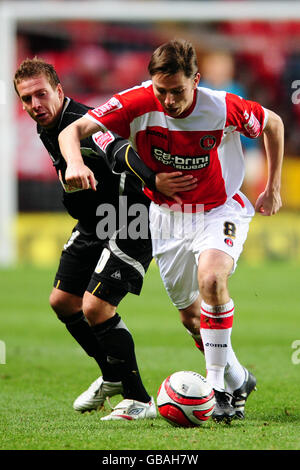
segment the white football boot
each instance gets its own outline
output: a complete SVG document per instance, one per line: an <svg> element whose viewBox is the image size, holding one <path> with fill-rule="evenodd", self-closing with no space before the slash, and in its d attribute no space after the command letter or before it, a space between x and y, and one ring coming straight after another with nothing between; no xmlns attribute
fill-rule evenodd
<svg viewBox="0 0 300 470"><path fill-rule="evenodd" d="M156 418L157 414L155 403L152 396L150 402L146 403L130 399L126 399L122 400L119 404L114 407L112 412L108 415L102 418L100 418L104 421L109 420L117 420L130 421L132 420L149 418L151 419Z"/></svg>
<svg viewBox="0 0 300 470"><path fill-rule="evenodd" d="M123 387L121 382L108 382L103 380L101 375L97 380L92 383L89 388L80 395L76 399L73 404L73 408L77 411L83 412L88 411L96 410L103 407L105 400L110 397L124 393L123 392Z"/></svg>

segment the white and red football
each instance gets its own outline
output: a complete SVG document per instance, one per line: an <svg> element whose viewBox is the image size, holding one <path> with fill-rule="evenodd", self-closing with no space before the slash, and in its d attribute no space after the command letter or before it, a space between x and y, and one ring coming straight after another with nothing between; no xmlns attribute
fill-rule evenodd
<svg viewBox="0 0 300 470"><path fill-rule="evenodd" d="M201 425L209 419L213 411L215 404L215 398L213 389L204 377L196 372L188 371L180 371L174 373L166 378L162 383L158 391L157 398L157 404L160 415L170 423L175 426L188 427L193 427Z"/></svg>

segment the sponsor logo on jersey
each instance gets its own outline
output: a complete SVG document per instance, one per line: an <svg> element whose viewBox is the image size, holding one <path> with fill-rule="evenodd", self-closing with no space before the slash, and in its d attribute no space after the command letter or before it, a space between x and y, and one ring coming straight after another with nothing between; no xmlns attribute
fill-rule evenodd
<svg viewBox="0 0 300 470"><path fill-rule="evenodd" d="M173 155L167 152L160 148L156 147L152 147L152 156L158 161L166 165L169 165L177 169L182 170L194 170L206 168L210 164L209 154L196 156L180 155Z"/></svg>
<svg viewBox="0 0 300 470"><path fill-rule="evenodd" d="M210 150L215 147L216 143L216 139L215 136L211 135L205 135L207 136L203 136L200 140L200 147L205 150Z"/></svg>
<svg viewBox="0 0 300 470"><path fill-rule="evenodd" d="M122 109L122 105L119 100L114 97L108 101L104 104L92 110L91 113L100 118L118 109Z"/></svg>
<svg viewBox="0 0 300 470"><path fill-rule="evenodd" d="M248 133L250 137L255 138L259 136L261 127L260 123L253 113L254 112L251 112L250 117L247 111L244 112L244 117L247 119L249 116L249 120L248 121L244 126Z"/></svg>

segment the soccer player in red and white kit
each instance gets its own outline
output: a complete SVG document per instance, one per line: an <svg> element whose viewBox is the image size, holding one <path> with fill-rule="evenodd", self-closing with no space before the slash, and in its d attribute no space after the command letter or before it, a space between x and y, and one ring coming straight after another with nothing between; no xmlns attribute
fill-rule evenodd
<svg viewBox="0 0 300 470"><path fill-rule="evenodd" d="M234 271L246 239L250 221L256 211L266 217L275 214L281 207L280 188L284 141L284 129L280 116L256 103L224 91L215 91L198 86L200 79L195 51L192 45L184 40L173 40L159 47L153 52L148 68L151 80L133 88L116 94L106 103L91 111L65 129L60 135L59 140L62 153L67 162L66 181L74 186L87 187L94 177L90 169L84 166L79 149L79 141L99 130L116 132L123 137L129 139L142 160L155 172L178 172L192 174L198 181L193 190L178 194L181 204L174 209L174 200L145 187L145 192L152 201L150 208L150 222L154 255L165 287L173 303L179 310L183 324L191 331L193 323L196 340L199 326L204 349L207 378L215 390L216 404L213 414L215 421L230 422L233 417L243 418L245 402L256 383L255 377L241 365L236 357L231 344L231 334L234 312L234 303L228 291L228 278ZM254 208L245 196L239 191L244 177L244 160L240 140L240 133L254 139L262 134L268 163L268 175L265 190L259 195ZM182 236L170 231L172 216L174 227L178 224L178 217L184 223Z"/></svg>

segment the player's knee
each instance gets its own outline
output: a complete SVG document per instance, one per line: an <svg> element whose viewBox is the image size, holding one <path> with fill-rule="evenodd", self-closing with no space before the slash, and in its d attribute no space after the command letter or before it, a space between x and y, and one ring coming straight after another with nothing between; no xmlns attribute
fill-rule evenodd
<svg viewBox="0 0 300 470"><path fill-rule="evenodd" d="M105 321L115 315L117 307L112 305L108 302L101 299L95 296L88 292L85 292L83 299L83 310L86 317L90 325L94 325Z"/></svg>
<svg viewBox="0 0 300 470"><path fill-rule="evenodd" d="M223 292L226 287L226 280L223 275L221 275L215 272L209 272L203 274L199 276L199 288L202 296L217 299Z"/></svg>
<svg viewBox="0 0 300 470"><path fill-rule="evenodd" d="M49 303L52 309L55 313L60 314L63 306L61 301L60 299L54 291L52 291L49 297Z"/></svg>
<svg viewBox="0 0 300 470"><path fill-rule="evenodd" d="M82 308L82 303L81 298L56 289L53 289L49 297L49 303L51 307L56 314L60 316L68 315L79 312Z"/></svg>

